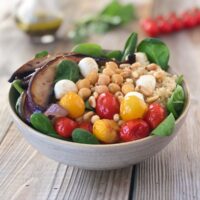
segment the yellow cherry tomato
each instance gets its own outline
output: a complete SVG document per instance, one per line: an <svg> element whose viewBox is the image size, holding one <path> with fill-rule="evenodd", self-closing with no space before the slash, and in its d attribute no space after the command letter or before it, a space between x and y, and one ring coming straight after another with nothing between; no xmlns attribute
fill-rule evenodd
<svg viewBox="0 0 200 200"><path fill-rule="evenodd" d="M134 119L142 118L146 112L147 111L147 107L146 103L139 98L135 96L129 96L125 98L124 98L121 103L120 108L120 115L123 120L126 121Z"/></svg>
<svg viewBox="0 0 200 200"><path fill-rule="evenodd" d="M68 111L69 117L73 118L77 118L83 115L83 114L85 110L85 105L83 99L78 95L74 92L68 92L68 93L64 95L61 99L59 103L62 107Z"/></svg>
<svg viewBox="0 0 200 200"><path fill-rule="evenodd" d="M98 120L94 123L93 128L93 133L96 137L99 140L105 143L109 144L114 143L118 141L118 132L119 128L117 123L115 121L106 119L101 119L103 120Z"/></svg>

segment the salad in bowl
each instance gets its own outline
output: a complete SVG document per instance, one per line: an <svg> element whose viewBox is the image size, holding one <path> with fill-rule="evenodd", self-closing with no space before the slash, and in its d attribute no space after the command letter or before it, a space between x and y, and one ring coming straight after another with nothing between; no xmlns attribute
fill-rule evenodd
<svg viewBox="0 0 200 200"><path fill-rule="evenodd" d="M12 84L13 91L18 92L18 97L15 106L15 111L21 120L29 126L43 134L62 140L77 143L81 143L95 145L102 145L131 142L136 140L140 140L151 135L160 136L170 136L173 132L176 120L180 117L185 106L186 98L185 91L183 87L183 77L169 72L169 49L163 42L158 39L152 38L147 38L143 40L138 44L136 33L132 33L128 39L123 50L103 50L99 45L86 43L75 46L71 52L66 52L52 55L45 51L40 52L31 60L15 71L9 80Z"/></svg>

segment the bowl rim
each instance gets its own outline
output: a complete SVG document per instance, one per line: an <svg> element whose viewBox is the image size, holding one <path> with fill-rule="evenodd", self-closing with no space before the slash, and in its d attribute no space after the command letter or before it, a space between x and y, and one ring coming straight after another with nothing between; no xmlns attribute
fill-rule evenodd
<svg viewBox="0 0 200 200"><path fill-rule="evenodd" d="M150 135L147 137L137 140L132 140L134 141L120 143L108 144L103 145L101 144L94 144L96 145L91 144L77 143L52 137L48 135L42 133L36 130L30 126L25 123L16 113L11 106L10 95L11 90L12 86L11 86L8 92L8 96L9 108L10 112L17 122L18 121L30 131L28 132L35 132L33 133L37 135L37 137L45 139L45 138L50 142L54 143L58 143L61 145L67 145L73 147L85 148L96 149L102 149L118 147L123 147L127 145L134 145L150 140L157 138L160 136ZM190 93L188 85L184 78L183 85L184 91L187 98L185 104L184 109L181 115L175 122L175 126L186 116L189 109L190 103ZM164 136L166 137L170 137L171 135L169 136ZM174 135L175 133L171 134Z"/></svg>

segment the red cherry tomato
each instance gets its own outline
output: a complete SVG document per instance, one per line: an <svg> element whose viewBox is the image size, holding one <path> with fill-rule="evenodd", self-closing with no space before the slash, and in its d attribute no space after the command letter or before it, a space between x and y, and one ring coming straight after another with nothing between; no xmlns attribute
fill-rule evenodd
<svg viewBox="0 0 200 200"><path fill-rule="evenodd" d="M78 123L68 118L64 117L59 117L61 118L57 118L54 124L54 127L57 133L62 136L66 138L67 138L71 137L72 131L76 128L78 127Z"/></svg>
<svg viewBox="0 0 200 200"><path fill-rule="evenodd" d="M190 13L186 12L182 14L182 18L183 24L185 28L191 28L197 25L197 20L196 16Z"/></svg>
<svg viewBox="0 0 200 200"><path fill-rule="evenodd" d="M183 24L181 19L177 17L178 16L174 13L171 13L168 18L171 24L172 30L175 31L181 30L183 28Z"/></svg>
<svg viewBox="0 0 200 200"><path fill-rule="evenodd" d="M96 102L96 113L101 117L99 118L108 119L113 119L113 115L120 112L119 111L120 105L116 97L112 94L108 92L107 92L99 95Z"/></svg>
<svg viewBox="0 0 200 200"><path fill-rule="evenodd" d="M90 132L91 134L92 132L93 127L92 124L89 122L83 122L79 124L79 128L85 129L86 130Z"/></svg>
<svg viewBox="0 0 200 200"><path fill-rule="evenodd" d="M162 20L160 20L158 24L158 26L160 30L161 33L168 33L172 32L172 27L169 21L164 19Z"/></svg>
<svg viewBox="0 0 200 200"><path fill-rule="evenodd" d="M193 10L193 13L197 21L197 24L200 24L200 10L196 8Z"/></svg>
<svg viewBox="0 0 200 200"><path fill-rule="evenodd" d="M141 25L144 30L148 35L153 37L159 35L160 33L158 26L158 25L155 20L151 19L146 19L141 21Z"/></svg>
<svg viewBox="0 0 200 200"><path fill-rule="evenodd" d="M126 122L121 126L120 133L119 133L121 141L126 142L135 140L143 138L149 136L150 132L150 130L149 126L144 120L140 119L135 119L137 120L133 120Z"/></svg>
<svg viewBox="0 0 200 200"><path fill-rule="evenodd" d="M153 129L157 127L166 117L166 110L158 103L154 103L150 104L147 112L144 118L144 119L149 125L151 129Z"/></svg>

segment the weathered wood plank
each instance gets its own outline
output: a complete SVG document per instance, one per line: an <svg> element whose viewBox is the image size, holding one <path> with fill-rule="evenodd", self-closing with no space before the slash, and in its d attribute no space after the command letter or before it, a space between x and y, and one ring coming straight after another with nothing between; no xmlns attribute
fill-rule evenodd
<svg viewBox="0 0 200 200"><path fill-rule="evenodd" d="M93 199L95 198L100 200L107 199L128 199L131 173L132 173L132 168L128 168L110 171L89 171L59 164L41 155L28 144L20 134L14 124L10 128L8 133L2 143L0 147L0 199L24 199L22 198L38 200L47 199Z"/></svg>
<svg viewBox="0 0 200 200"><path fill-rule="evenodd" d="M199 67L200 63L199 58L200 48L199 33L197 28L196 30L184 31L183 32L161 38L170 46L171 56L171 66L176 70L183 74L188 83L191 90L191 104L189 113L185 124L182 128L180 133L174 141L160 153L152 158L151 158L136 166L134 185L133 199L166 200L176 199L177 200L200 199L200 162L199 158L200 146L199 148L200 140L199 132L200 128L200 103L199 105L200 92L198 86L200 83L200 69ZM178 9L175 10L183 11L184 9L193 7L195 5L188 1L155 1L154 10L153 9L154 14L159 14L166 13L170 10ZM200 1L196 1L196 3L200 3Z"/></svg>

